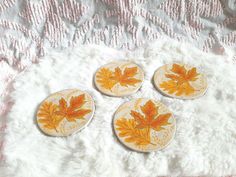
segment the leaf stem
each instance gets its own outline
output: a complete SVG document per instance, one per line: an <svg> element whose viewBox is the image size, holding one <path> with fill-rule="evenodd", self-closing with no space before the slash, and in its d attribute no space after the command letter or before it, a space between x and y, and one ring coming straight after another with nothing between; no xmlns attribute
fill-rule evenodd
<svg viewBox="0 0 236 177"><path fill-rule="evenodd" d="M158 144L152 143L151 140L149 144L154 145L154 146Z"/></svg>
<svg viewBox="0 0 236 177"><path fill-rule="evenodd" d="M58 131L56 127L55 125L54 129L58 134Z"/></svg>

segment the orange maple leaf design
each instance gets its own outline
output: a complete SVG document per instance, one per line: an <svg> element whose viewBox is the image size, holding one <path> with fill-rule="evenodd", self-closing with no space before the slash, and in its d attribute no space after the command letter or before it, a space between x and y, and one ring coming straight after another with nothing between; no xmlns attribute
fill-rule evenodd
<svg viewBox="0 0 236 177"><path fill-rule="evenodd" d="M131 110L131 111L130 115L134 118L132 119L121 118L117 120L116 121L116 128L119 132L118 134L119 136L124 138L124 141L129 143L133 143L140 146L145 146L150 144L155 145L157 145L151 142L151 134L150 136L151 129L158 131L159 131L165 128L162 127L170 124L168 121L171 116L171 114L170 113L164 114L158 114L158 107L150 100L146 102L144 106L140 106L141 110L143 114L140 113L136 111Z"/></svg>
<svg viewBox="0 0 236 177"><path fill-rule="evenodd" d="M136 127L136 123L134 119L129 119L121 118L116 121L116 129L119 130L119 135L120 137L124 137L124 141L126 142L133 143L137 145L144 146L150 144L152 144L150 138L150 129L137 129Z"/></svg>
<svg viewBox="0 0 236 177"><path fill-rule="evenodd" d="M128 87L126 86L131 85L133 86L137 83L142 81L135 78L133 78L137 73L137 69L138 69L137 67L127 68L126 67L124 71L123 74L121 70L118 66L116 69L115 67L115 70L113 78L115 81L119 82L121 86L123 86Z"/></svg>
<svg viewBox="0 0 236 177"><path fill-rule="evenodd" d="M61 116L56 114L56 113L58 110L58 105L55 104L51 102L45 102L40 106L39 113L38 111L37 116L41 119L38 119L38 122L44 124L44 127L48 129L54 129L56 131L59 124L62 120L64 118Z"/></svg>
<svg viewBox="0 0 236 177"><path fill-rule="evenodd" d="M107 89L111 90L115 84L117 84L116 80L113 79L114 75L113 77L114 73L112 71L106 68L102 68L98 73L97 76L98 80L97 78L97 82L101 84L102 87Z"/></svg>
<svg viewBox="0 0 236 177"><path fill-rule="evenodd" d="M63 116L64 117L69 121L76 121L76 119L83 119L85 115L91 112L91 110L89 109L83 109L82 107L85 103L85 94L83 94L75 97L71 97L70 102L70 106L69 106L64 98L61 98L59 101L59 111L57 111L57 115Z"/></svg>
<svg viewBox="0 0 236 177"><path fill-rule="evenodd" d="M194 93L195 89L191 86L190 82L195 81L198 79L198 74L195 67L191 68L190 70L186 70L185 67L177 64L173 64L171 71L175 74L165 74L166 77L170 79L169 81L165 81L160 84L161 89L162 88L170 94L176 93L174 94L178 96L185 94L186 95L190 95Z"/></svg>
<svg viewBox="0 0 236 177"><path fill-rule="evenodd" d="M146 128L151 128L157 131L159 131L163 129L163 126L165 126L169 124L168 121L171 116L171 114L170 113L164 114L158 114L158 107L150 100L148 101L147 101L145 105L140 107L143 114L141 114L138 112L132 110L130 114L135 120L138 123L136 127L137 128L141 129Z"/></svg>
<svg viewBox="0 0 236 177"><path fill-rule="evenodd" d="M111 90L114 86L115 85L119 83L122 86L126 87L130 86L134 86L137 82L138 83L142 81L133 77L137 74L138 69L137 67L125 68L123 72L122 71L119 67L116 67L114 72L106 68L102 68L98 73L97 78L98 78L97 82L101 84L101 86L107 89Z"/></svg>

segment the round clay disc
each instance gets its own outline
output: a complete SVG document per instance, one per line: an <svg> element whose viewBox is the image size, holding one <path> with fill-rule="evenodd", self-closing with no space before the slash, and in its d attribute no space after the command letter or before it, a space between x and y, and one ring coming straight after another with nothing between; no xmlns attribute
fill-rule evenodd
<svg viewBox="0 0 236 177"><path fill-rule="evenodd" d="M192 99L200 97L200 96L204 95L207 89L207 80L205 76L201 73L199 71L196 67L194 67L184 64L179 63L176 63L172 64L167 64L157 69L154 75L154 83L156 88L162 93L167 96L182 99Z"/></svg>
<svg viewBox="0 0 236 177"><path fill-rule="evenodd" d="M41 103L38 109L37 116L37 122L39 127L45 134L53 136L67 136L82 129L89 123L93 116L95 108L94 106L94 102L91 96L87 93L83 91L76 89L68 89L52 94Z"/></svg>
<svg viewBox="0 0 236 177"><path fill-rule="evenodd" d="M115 113L113 122L114 130L120 142L131 149L142 152L156 151L162 149L168 145L173 138L175 133L176 128L176 124L175 119L172 114L166 106L160 102L150 99L145 98L136 99L125 103L119 107Z"/></svg>
<svg viewBox="0 0 236 177"><path fill-rule="evenodd" d="M124 96L129 95L136 92L141 86L144 78L144 73L140 67L136 64L131 62L125 61L117 61L115 62L109 63L105 65L98 69L95 75L95 84L99 91L107 95L114 96Z"/></svg>

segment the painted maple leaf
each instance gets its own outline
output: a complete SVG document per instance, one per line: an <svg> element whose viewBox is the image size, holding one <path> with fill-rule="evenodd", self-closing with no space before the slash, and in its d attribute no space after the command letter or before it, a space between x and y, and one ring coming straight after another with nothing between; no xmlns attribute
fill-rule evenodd
<svg viewBox="0 0 236 177"><path fill-rule="evenodd" d="M137 74L138 67L125 68L123 72L122 71L119 67L116 67L114 72L109 69L105 68L103 68L98 72L97 77L97 82L101 84L101 86L107 89L111 90L115 85L119 83L122 86L126 87L130 86L134 86L137 82L138 83L142 81L133 77Z"/></svg>
<svg viewBox="0 0 236 177"><path fill-rule="evenodd" d="M163 126L169 125L168 121L171 116L171 114L170 113L164 114L158 114L158 107L156 107L154 103L150 100L149 99L144 106L140 106L141 110L143 114L140 113L132 110L130 114L133 118L134 119L130 119L122 118L117 120L115 124L117 124L116 125L115 129L119 131L118 135L120 136L118 137L123 137L125 142L132 143L136 145L143 146L150 145L148 144L157 145L152 142L151 141L151 137L150 133L151 129L158 131L164 129Z"/></svg>
<svg viewBox="0 0 236 177"><path fill-rule="evenodd" d="M137 73L137 69L138 69L137 67L127 68L126 67L124 71L123 74L121 70L118 66L116 69L115 67L114 77L113 75L113 80L117 81L122 86L128 87L126 86L130 85L133 86L137 83L142 81L135 78L133 78Z"/></svg>
<svg viewBox="0 0 236 177"><path fill-rule="evenodd" d="M111 90L115 84L116 84L118 83L114 80L113 79L113 72L110 70L106 68L103 68L98 72L97 77L97 82L101 84L101 87Z"/></svg>
<svg viewBox="0 0 236 177"><path fill-rule="evenodd" d="M178 96L185 94L186 95L190 95L194 93L195 89L191 86L190 82L195 81L198 79L198 74L195 67L194 67L189 70L185 69L185 67L178 64L173 64L171 71L174 73L172 74L165 74L166 77L170 79L169 81L165 81L160 84L161 89L162 88L170 94L176 93L174 94Z"/></svg>
<svg viewBox="0 0 236 177"><path fill-rule="evenodd" d="M121 118L116 121L116 130L120 131L119 132L119 136L122 137L124 137L124 141L129 143L133 143L137 145L144 146L149 144L153 144L151 143L150 134L150 129L137 129L136 127L136 123L134 119L129 119Z"/></svg>
<svg viewBox="0 0 236 177"><path fill-rule="evenodd" d="M50 129L54 129L56 131L59 124L62 120L64 118L60 115L57 115L56 113L58 110L58 105L55 104L51 102L44 102L40 107L38 114L37 112L37 117L39 117L38 122L43 124L45 128Z"/></svg>
<svg viewBox="0 0 236 177"><path fill-rule="evenodd" d="M76 121L76 119L83 119L85 115L91 112L91 110L89 109L83 109L82 107L85 103L85 94L83 94L75 97L71 97L70 101L70 105L69 106L64 98L61 98L59 101L59 111L56 112L58 116L59 115L65 117L68 121L73 122L71 121Z"/></svg>
<svg viewBox="0 0 236 177"><path fill-rule="evenodd" d="M137 123L137 124L136 128L141 129L145 128L149 128L159 131L163 129L163 126L165 126L169 124L168 121L171 116L171 114L170 113L164 114L159 114L158 111L158 107L150 100L148 101L147 101L145 105L140 107L143 114L140 113L132 110L130 114L134 118Z"/></svg>

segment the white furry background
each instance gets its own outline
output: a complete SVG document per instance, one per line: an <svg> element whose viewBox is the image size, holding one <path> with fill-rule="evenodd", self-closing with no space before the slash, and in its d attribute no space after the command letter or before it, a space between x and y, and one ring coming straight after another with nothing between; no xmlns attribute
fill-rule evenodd
<svg viewBox="0 0 236 177"><path fill-rule="evenodd" d="M232 54L227 51L224 56L203 53L187 44L182 44L167 40L163 42L159 42L132 52L120 52L106 47L90 46L83 46L62 51L53 52L45 57L40 63L21 73L16 79L14 85L15 90L11 96L14 104L7 118L7 124L4 149L5 163L1 170L0 177L155 177L159 175L223 175L236 174L236 66L230 62ZM139 153L129 150L119 143L112 129L112 119L115 111L123 102L140 97L145 97L159 100L166 104L173 113L177 121L177 129L175 137L168 147L160 151L149 153ZM47 137L38 128L35 121L35 113L40 102L52 93L66 88L78 88L89 92L95 100L96 108L94 118L88 126L80 132L71 136L64 138ZM155 70L162 65L175 61L181 61L200 68L207 76L209 88L205 96L198 99L184 101L165 97L155 90L151 81ZM145 80L140 90L131 96L120 98L109 97L102 94L93 87L93 75L98 67L116 59L129 59L140 65L145 70Z"/></svg>

